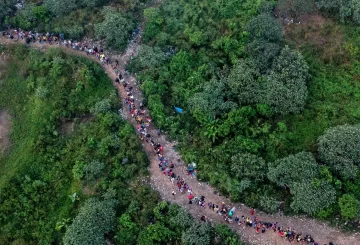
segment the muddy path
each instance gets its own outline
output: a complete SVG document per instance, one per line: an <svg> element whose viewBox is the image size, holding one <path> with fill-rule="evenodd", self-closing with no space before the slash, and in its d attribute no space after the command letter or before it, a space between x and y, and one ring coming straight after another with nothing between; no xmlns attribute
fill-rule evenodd
<svg viewBox="0 0 360 245"><path fill-rule="evenodd" d="M255 215L260 221L269 222L278 222L284 229L290 227L298 233L309 234L321 245L331 242L340 245L360 245L360 233L344 233L324 222L317 221L303 216L285 216L280 213L272 215L269 215L262 212L256 212ZM194 204L189 204L187 194L182 194L177 191L177 186L170 181L158 168L158 159L151 145L143 140L142 145L151 163L149 167L150 175L150 183L154 189L158 191L164 200L178 204L190 212L195 219L200 219L201 215L206 215L210 222L221 223L225 223L222 217L207 207L203 208ZM235 206L236 210L235 215L241 216L250 217L249 208L243 204L239 203L232 203L225 197L218 194L217 190L205 183L200 182L194 177L188 176L184 165L175 166L175 173L185 179L185 181L190 187L195 196L205 196L205 201L219 205L223 202L227 205ZM133 89L136 107L139 108L139 104L143 97L139 84L134 76L125 72L125 66L136 53L138 49L141 38L141 33L135 40L131 41L127 49L121 54L108 53L112 60L119 59L119 69L125 79ZM251 244L264 245L276 245L289 244L291 243L269 229L264 233L257 234L254 228L247 227L243 225L239 226L234 223L227 225L241 235L243 240ZM170 161L175 162L182 157L171 146L173 142L168 142L166 135L157 136L154 125L150 127L153 139L165 147L164 152L164 156ZM42 50L52 47L58 47L71 54L88 58L99 63L99 61L96 57L87 55L83 52L67 47L37 43L29 44L32 47ZM123 102L127 95L125 89L120 85L115 83L116 74L113 69L113 65L102 65L103 69L112 81L119 93ZM138 123L131 116L125 105L120 113L126 120L134 126L136 132ZM17 42L4 37L0 37L0 43L7 44ZM177 193L174 198L171 194L173 190Z"/></svg>
<svg viewBox="0 0 360 245"><path fill-rule="evenodd" d="M7 111L3 110L0 110L0 157L10 146L11 142L9 136L11 128L11 119L10 115Z"/></svg>

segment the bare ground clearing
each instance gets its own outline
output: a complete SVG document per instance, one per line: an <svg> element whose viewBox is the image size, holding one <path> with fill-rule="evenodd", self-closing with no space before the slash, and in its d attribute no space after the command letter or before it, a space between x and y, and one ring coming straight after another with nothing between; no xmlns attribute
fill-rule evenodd
<svg viewBox="0 0 360 245"><path fill-rule="evenodd" d="M1 155L10 147L11 143L9 135L10 134L11 126L11 118L8 112L4 111L5 110L0 110L0 155Z"/></svg>

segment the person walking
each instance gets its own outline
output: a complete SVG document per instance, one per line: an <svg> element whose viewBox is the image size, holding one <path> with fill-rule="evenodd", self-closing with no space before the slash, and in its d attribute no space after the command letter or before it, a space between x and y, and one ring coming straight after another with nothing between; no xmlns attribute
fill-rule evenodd
<svg viewBox="0 0 360 245"><path fill-rule="evenodd" d="M173 198L175 199L176 192L173 190L172 193Z"/></svg>

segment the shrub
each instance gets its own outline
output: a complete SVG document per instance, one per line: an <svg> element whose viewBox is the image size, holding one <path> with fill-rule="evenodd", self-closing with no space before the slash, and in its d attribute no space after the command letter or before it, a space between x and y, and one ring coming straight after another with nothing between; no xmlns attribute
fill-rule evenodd
<svg viewBox="0 0 360 245"><path fill-rule="evenodd" d="M104 235L112 230L114 225L115 217L115 205L116 203L114 199L110 198L106 198L102 201L92 198L87 200L84 205L80 208L79 213L75 218L72 224L68 228L64 236L63 241L65 245L75 245L100 244L104 244L105 240Z"/></svg>
<svg viewBox="0 0 360 245"><path fill-rule="evenodd" d="M341 176L346 179L350 179L355 178L359 169L360 165L360 129L359 125L342 125L327 130L323 136L319 137L318 142L318 148L319 156L320 160L327 164L333 171Z"/></svg>
<svg viewBox="0 0 360 245"><path fill-rule="evenodd" d="M54 0L44 0L44 4L51 13L56 16L60 16L64 15L68 13L77 7L76 2L76 0L60 0L62 1Z"/></svg>
<svg viewBox="0 0 360 245"><path fill-rule="evenodd" d="M338 201L338 202L341 212L342 217L346 219L352 219L360 216L360 202L351 194L345 194L340 197Z"/></svg>
<svg viewBox="0 0 360 245"><path fill-rule="evenodd" d="M253 40L256 39L262 39L267 41L276 42L282 40L283 36L282 32L282 28L279 22L269 14L261 14L255 17L256 18L251 19L247 25L247 30L250 34L250 36Z"/></svg>
<svg viewBox="0 0 360 245"><path fill-rule="evenodd" d="M134 26L131 20L127 18L119 11L114 8L109 7L105 7L103 11L104 17L105 17L104 21L95 25L95 33L98 38L105 38L107 46L113 48L121 50L125 48L128 41L130 37L131 32Z"/></svg>

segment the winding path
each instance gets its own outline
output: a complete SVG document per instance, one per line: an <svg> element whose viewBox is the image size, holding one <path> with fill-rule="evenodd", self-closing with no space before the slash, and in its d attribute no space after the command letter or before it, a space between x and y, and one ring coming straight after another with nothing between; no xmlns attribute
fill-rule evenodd
<svg viewBox="0 0 360 245"><path fill-rule="evenodd" d="M360 245L360 233L347 234L342 232L335 228L329 226L329 224L318 221L301 216L284 216L280 213L271 216L261 212L255 212L260 221L269 222L273 223L277 221L285 230L288 226L292 228L298 233L309 234L321 245L331 242L340 245ZM207 216L211 222L224 223L222 217L208 208L202 208L194 204L190 205L186 194L182 194L178 193L173 197L171 193L174 189L177 192L177 187L168 180L158 168L158 160L150 144L143 142L143 147L151 163L149 170L151 174L150 179L150 183L161 195L164 200L178 204L190 212L194 218L199 218L203 215ZM229 200L223 196L219 196L214 188L187 175L185 167L177 167L175 169L176 174L182 176L190 187L196 196L205 195L205 201L220 205L223 202L236 207L236 215L250 216L248 207L239 203L231 204ZM254 229L244 226L237 226L234 222L230 227L241 235L243 240L251 244L264 245L285 245L290 243L271 230L267 230L264 234L256 234ZM125 80L129 82L129 86L133 86L133 94L136 99L135 103L138 109L143 96L135 77L131 75L126 74L124 70L125 65L137 51L141 36L130 43L128 47L123 54L109 54L112 60L118 59L121 73L124 74ZM158 142L165 147L164 152L164 156L175 163L180 157L178 153L171 147L171 143L163 136L158 137L154 128L150 133L156 143ZM112 65L103 65L104 70L112 81L122 98L126 98L126 92L122 86L114 82L116 75L111 66ZM88 56L83 52L60 46L66 52L71 54L88 58L96 62L100 61L93 56ZM122 116L132 124L137 131L137 122L130 116L129 112L125 106L121 112ZM39 42L30 44L30 46L43 50L56 45L40 44ZM17 42L1 36L0 43L7 44Z"/></svg>

